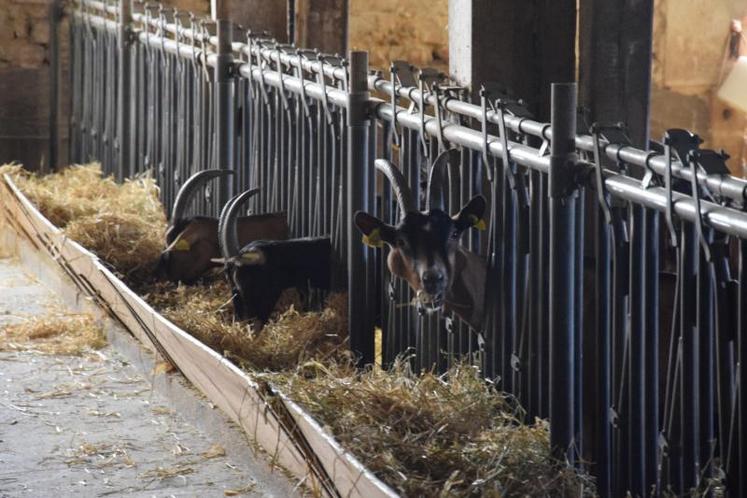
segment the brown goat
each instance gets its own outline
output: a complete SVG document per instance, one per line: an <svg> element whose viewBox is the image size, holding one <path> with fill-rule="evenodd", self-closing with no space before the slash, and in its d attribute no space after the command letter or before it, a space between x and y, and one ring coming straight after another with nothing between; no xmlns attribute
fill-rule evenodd
<svg viewBox="0 0 747 498"><path fill-rule="evenodd" d="M483 215L486 209L486 199L481 196L474 196L455 216L450 216L444 211L445 205L442 187L448 162L458 162L458 155L453 149L438 156L431 170L428 184L425 213L419 211L400 171L386 160L376 160L376 167L390 182L400 208L400 220L397 226L392 226L367 213L359 212L355 215L355 224L364 235L364 242L371 246L380 247L385 243L390 247L387 263L391 273L406 280L411 288L417 293L419 301L429 310L445 309L453 312L473 327L480 328L484 313L485 282L488 265L484 259L461 246L459 242L461 236L469 227L484 227Z"/></svg>
<svg viewBox="0 0 747 498"><path fill-rule="evenodd" d="M197 173L188 179L178 192L173 208L170 225L166 232L166 248L161 254L156 270L156 277L174 282L193 283L211 269L220 266L212 261L221 256L218 239L219 225L218 219L204 216L185 217L186 210L192 198L200 186L212 179L234 173L228 170L205 170ZM240 217L237 221L239 240L243 244L258 240L283 240L288 238L289 229L284 212Z"/></svg>

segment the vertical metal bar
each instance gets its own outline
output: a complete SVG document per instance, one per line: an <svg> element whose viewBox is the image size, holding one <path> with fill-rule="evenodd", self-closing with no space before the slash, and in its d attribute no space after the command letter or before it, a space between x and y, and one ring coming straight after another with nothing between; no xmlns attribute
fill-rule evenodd
<svg viewBox="0 0 747 498"><path fill-rule="evenodd" d="M747 386L747 241L739 240L739 264L738 273L739 279L738 302L738 325L736 347L737 378L736 383L737 387L736 396L737 403L736 410L738 422L736 442L738 446L736 453L738 456L737 463L734 467L738 482L735 496L747 496L747 394L745 390Z"/></svg>
<svg viewBox="0 0 747 498"><path fill-rule="evenodd" d="M660 380L660 341L661 333L659 324L660 320L660 240L660 218L657 212L645 209L643 219L643 228L645 235L644 261L646 266L645 279L645 295L643 301L644 326L645 336L644 385L646 389L644 415L646 432L644 441L646 460L646 478L644 482L644 493L650 493L653 488L655 493L659 493L659 484L657 476L657 470L659 459L659 424L660 412L659 408L660 398L659 392Z"/></svg>
<svg viewBox="0 0 747 498"><path fill-rule="evenodd" d="M700 419L699 376L700 372L699 339L697 324L697 275L700 258L698 242L694 227L688 224L683 227L681 247L682 269L679 289L681 317L680 323L683 346L682 373L683 377L681 415L681 447L683 463L682 476L682 488L677 492L685 492L698 484L700 475L700 456L699 435Z"/></svg>
<svg viewBox="0 0 747 498"><path fill-rule="evenodd" d="M613 328L612 309L612 247L614 243L612 226L605 221L601 208L595 209L597 230L596 245L596 270L595 293L597 301L593 337L596 338L594 351L596 358L595 384L598 388L593 397L596 401L595 419L594 424L599 432L592 442L592 448L596 450L592 454L596 470L595 474L599 480L598 490L601 496L612 496L612 490L612 436L610 416L610 408L612 404L611 387L611 341Z"/></svg>
<svg viewBox="0 0 747 498"><path fill-rule="evenodd" d="M118 149L116 177L119 182L131 175L130 152L131 135L130 120L131 112L130 99L131 87L130 89L131 63L130 53L131 41L132 5L130 0L120 0L119 5L118 45L119 55L117 118L118 118L116 137L114 141Z"/></svg>
<svg viewBox="0 0 747 498"><path fill-rule="evenodd" d="M234 124L233 101L234 95L232 41L232 24L227 15L227 2L223 0L217 2L216 14L217 42L217 58L214 77L215 81L215 127L216 133L215 146L216 150L215 155L217 161L216 168L234 170ZM230 176L221 181L218 188L217 202L219 206L223 206L228 200L233 190L233 180Z"/></svg>
<svg viewBox="0 0 747 498"><path fill-rule="evenodd" d="M645 318L644 311L646 304L645 290L647 271L645 248L644 208L634 204L631 208L631 237L629 294L630 298L630 343L628 356L629 380L626 391L629 417L627 440L622 443L630 448L627 453L629 461L622 464L629 467L630 483L628 490L635 495L641 496L645 495L646 464L645 445L645 386L647 382L644 364L645 354Z"/></svg>
<svg viewBox="0 0 747 498"><path fill-rule="evenodd" d="M58 160L59 132L58 120L59 98L59 23L62 13L61 11L60 0L55 0L50 4L49 11L50 35L50 103L49 126L49 156L46 166L48 171L56 171Z"/></svg>
<svg viewBox="0 0 747 498"><path fill-rule="evenodd" d="M352 216L355 211L366 208L367 200L365 196L367 189L365 180L369 176L368 149L369 118L368 114L369 94L367 82L368 70L368 53L363 51L351 51L350 56L350 82L348 98L348 144L347 205L345 210L344 223L347 241L348 301L348 312L350 336L350 345L353 352L360 357L360 364L369 364L374 362L374 339L373 330L370 323L366 323L367 311L365 307L365 289L366 275L365 268L366 262L363 246L356 235L356 230L352 222Z"/></svg>
<svg viewBox="0 0 747 498"><path fill-rule="evenodd" d="M573 451L575 419L574 406L574 340L576 329L574 309L575 283L575 206L572 198L574 189L572 169L576 160L575 144L577 87L575 83L554 83L552 87L552 104L551 117L552 137L549 182L550 226L550 289L549 308L550 354L550 401L551 445L557 456L572 462L576 459Z"/></svg>

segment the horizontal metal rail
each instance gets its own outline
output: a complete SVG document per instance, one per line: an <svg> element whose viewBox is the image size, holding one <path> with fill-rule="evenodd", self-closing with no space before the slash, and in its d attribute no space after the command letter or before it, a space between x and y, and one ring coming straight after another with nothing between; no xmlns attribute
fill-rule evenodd
<svg viewBox="0 0 747 498"><path fill-rule="evenodd" d="M601 145L605 154L612 160L619 161L642 168L649 168L658 174L664 176L667 166L664 155L642 150L627 145L613 144L601 139ZM747 199L747 180L725 175L709 175L700 171L697 176L699 185L706 187L715 194L742 203ZM535 136L547 141L551 141L552 135L549 124L530 119L504 114L505 123L507 127L518 133ZM450 112L480 121L482 120L482 110L480 106L453 98L444 98L440 104ZM383 78L378 74L369 75L369 88L390 96L394 90L390 81ZM413 101L419 104L423 98L419 89L415 87L396 87L397 96ZM678 161L672 160L672 176L690 181L692 176L691 170ZM577 149L590 152L594 150L593 138L589 135L578 135L575 140ZM425 103L431 106L438 106L437 97L432 93L426 92ZM499 114L489 109L486 117L490 123L499 124Z"/></svg>
<svg viewBox="0 0 747 498"><path fill-rule="evenodd" d="M266 69L245 61L239 67L239 75L299 94L304 86L307 97L323 100L326 89L328 102L340 107L347 107L347 93L331 85L324 87L317 82ZM638 180L607 171L606 185L612 195L662 212L666 210L666 192L660 188L644 188ZM425 133L431 137L442 136L448 142L478 151L482 149L484 139L480 130L443 121L440 131L438 121L434 116L425 114ZM717 230L747 239L747 213L701 201L701 211L705 222ZM663 157L627 146L608 144L605 149L609 157L633 164L637 161L648 162L650 168L663 175L666 167ZM138 37L141 42L187 58L201 58L202 49L156 34L140 31ZM520 165L545 173L549 171L550 157L539 155L536 149L519 143L509 142L508 158ZM736 199L742 196L747 182L733 177L702 175L698 177L715 193ZM276 49L256 47L251 52L256 56L286 65L298 64L301 56L288 54ZM694 202L689 196L673 192L674 213L688 221L696 221ZM420 115L409 112L405 107L397 107L397 123L410 129L421 130ZM372 98L372 112L380 119L392 122L393 118L391 103ZM520 118L510 117L524 133L527 126L540 131L539 135L550 139L549 125ZM117 22L107 19L75 13L83 16L94 26L102 27L113 32L117 30ZM499 137L488 134L488 152L495 157L503 157L503 147ZM692 173L677 162L672 164L672 174L689 180ZM391 84L371 75L369 85L380 91L390 89ZM451 111L448 102L481 112L479 106L448 98L444 107ZM319 70L320 61L300 60L309 71ZM215 67L216 55L211 53L206 57L208 66ZM411 88L407 98L419 99L419 90ZM576 146L581 141L591 137L577 137ZM435 96L429 96L430 102L435 104ZM328 66L337 72L345 69ZM244 45L245 52L250 47ZM400 93L407 89L399 88Z"/></svg>
<svg viewBox="0 0 747 498"><path fill-rule="evenodd" d="M250 45L234 41L234 52L253 56L294 68L300 66L309 73L318 74L320 70L327 76L343 82L347 76L346 69L281 50L252 44L250 53ZM602 139L600 145L608 158L644 169L649 169L662 176L666 173L667 165L664 155L643 150L627 145L609 143ZM747 180L725 175L709 175L701 171L697 175L698 184L707 188L716 195L743 204L747 198ZM207 42L213 47L217 42L217 38L164 20L160 17L151 17L141 13L133 13L133 20L168 33L198 42ZM552 136L549 124L526 118L504 115L506 126L515 132L534 136L551 142ZM453 98L444 98L441 103L447 111L477 120L482 120L482 110L480 106ZM423 101L430 106L438 105L436 96L428 91L424 97L417 87L396 87L397 96L419 103ZM162 42L159 34L149 34L148 42L162 44L167 51L185 56L193 56L192 47L168 38ZM369 89L391 96L394 90L390 82L377 73L369 75ZM116 7L97 0L79 0L80 4L97 11L114 15L118 12ZM673 176L688 181L692 179L692 170L674 158L671 168ZM593 138L589 135L578 135L576 139L576 147L580 150L592 152L594 148ZM486 117L489 123L499 124L499 114L489 109ZM116 29L116 22L110 20L106 25L107 29ZM91 22L98 22L93 15L75 13L91 18ZM139 35L142 41L145 33L141 31Z"/></svg>
<svg viewBox="0 0 747 498"><path fill-rule="evenodd" d="M613 196L662 212L666 212L667 202L667 192L662 188L654 187L644 188L639 180L605 170L605 183L608 190ZM721 232L743 238L747 238L747 213L701 200L701 212L704 222ZM509 142L509 159L520 165L546 173L550 170L550 157L538 155L537 150L522 144ZM483 142L481 131L453 124L445 123L442 127L443 138L449 142L480 152ZM682 219L691 222L697 222L695 202L691 197L674 191L672 195L674 213ZM398 107L397 122L401 125L414 130L420 130L420 116L409 112L404 108ZM393 119L391 104L376 99L375 113L378 118L389 121ZM488 135L488 149L490 154L497 157L502 157L503 147L498 137ZM425 131L434 138L439 135L438 122L435 117L426 115L425 122Z"/></svg>

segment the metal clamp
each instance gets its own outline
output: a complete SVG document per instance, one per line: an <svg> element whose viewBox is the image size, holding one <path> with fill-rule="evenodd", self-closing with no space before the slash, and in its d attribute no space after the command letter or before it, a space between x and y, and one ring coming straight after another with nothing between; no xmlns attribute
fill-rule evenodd
<svg viewBox="0 0 747 498"><path fill-rule="evenodd" d="M443 112L444 108L442 100L442 95L441 90L439 85L435 85L434 90L436 101L435 111L437 123L438 130L437 134L438 148L439 153L446 149L445 144L445 140L443 134Z"/></svg>
<svg viewBox="0 0 747 498"><path fill-rule="evenodd" d="M703 250L706 261L710 263L712 260L712 254L710 243L706 238L703 226L703 219L701 210L700 193L697 176L698 168L702 168L707 174L728 174L728 168L725 163L729 156L721 151L721 153L711 150L703 150L695 149L689 151L687 159L691 169L691 186L693 198L697 212L697 216L696 229L701 247Z"/></svg>
<svg viewBox="0 0 747 498"><path fill-rule="evenodd" d="M262 67L269 62L266 59L262 52L266 45L274 45L274 40L265 38L258 38L254 40L258 48L257 60L260 76L260 84L259 86L263 102L269 113L270 106L269 95L267 89L267 84L265 80L265 72Z"/></svg>
<svg viewBox="0 0 747 498"><path fill-rule="evenodd" d="M298 63L296 68L297 76L301 83L301 103L305 118L310 119L311 115L306 92L305 72L303 68L303 61L318 60L318 53L316 50L304 49L297 49L296 53L298 57Z"/></svg>
<svg viewBox="0 0 747 498"><path fill-rule="evenodd" d="M487 127L488 120L487 118L488 96L488 92L484 84L482 85L479 93L480 97L481 109L482 149L482 160L485 167L487 180L492 183L494 179L494 170L493 172L494 165L490 159L489 150L488 132Z"/></svg>
<svg viewBox="0 0 747 498"><path fill-rule="evenodd" d="M598 202L604 216L606 225L612 223L611 207L606 194L606 187L604 183L601 144L601 131L609 127L594 122L590 127L589 132L593 140L593 159L597 197Z"/></svg>
<svg viewBox="0 0 747 498"><path fill-rule="evenodd" d="M323 96L322 101L322 105L328 125L333 126L333 118L330 109L329 100L327 90L327 84L326 77L324 73L324 64L328 64L339 67L341 61L339 57L326 55L319 55L318 58L320 62L318 67L317 78L318 83L322 86Z"/></svg>
<svg viewBox="0 0 747 498"><path fill-rule="evenodd" d="M209 44L210 32L209 27L211 26L215 27L215 22L207 19L200 19L201 37L201 41L200 39L201 49L200 58L203 71L203 75L208 84L212 84L212 79L209 72L207 57L208 51L206 45Z"/></svg>
<svg viewBox="0 0 747 498"><path fill-rule="evenodd" d="M277 44L275 47L275 51L277 56L276 67L279 83L279 93L283 109L290 121L290 109L286 95L285 84L283 78L284 73L283 72L282 54L294 49L293 45Z"/></svg>
<svg viewBox="0 0 747 498"><path fill-rule="evenodd" d="M665 159L667 166L665 173L665 187L667 191L667 208L665 214L665 219L669 229L672 247L677 247L677 236L673 221L673 209L672 192L673 188L672 171L672 164L674 156L678 159L684 168L688 163L690 152L697 150L702 142L701 138L687 130L681 129L670 129L665 132L663 140L664 145ZM697 187L697 175L694 174L696 185Z"/></svg>
<svg viewBox="0 0 747 498"><path fill-rule="evenodd" d="M425 110L427 98L427 94L431 93L433 86L443 79L443 74L433 68L422 68L418 76L418 88L420 95L419 103L420 128L419 132L423 155L427 157L429 155L425 121Z"/></svg>

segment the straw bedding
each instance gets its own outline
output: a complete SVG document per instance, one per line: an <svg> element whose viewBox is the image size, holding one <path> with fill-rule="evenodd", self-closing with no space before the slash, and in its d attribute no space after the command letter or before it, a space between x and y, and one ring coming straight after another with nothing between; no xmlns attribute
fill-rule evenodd
<svg viewBox="0 0 747 498"><path fill-rule="evenodd" d="M6 326L0 329L0 351L36 351L45 354L78 356L94 350L103 348L106 344L106 339L101 327L90 314L64 313L51 312L47 315L27 318L20 323Z"/></svg>
<svg viewBox="0 0 747 498"><path fill-rule="evenodd" d="M21 188L51 221L114 267L127 282L167 318L235 363L274 384L309 411L372 471L403 495L412 496L538 496L593 495L594 485L586 475L574 471L551 457L547 424L542 420L524 424L520 406L483 380L474 366L458 365L441 377L430 373L415 375L403 360L386 372L377 367L361 372L353 368L347 349L346 295L330 295L322 312L299 312L298 297L285 295L271 320L258 335L246 325L233 322L229 287L222 279L191 287L151 282L148 274L163 247L163 233L166 225L163 208L157 201L157 188L151 179L140 178L118 186L110 179L101 177L97 165L71 167L60 174L40 178L21 172L19 166L3 167L0 172L10 172Z"/></svg>

